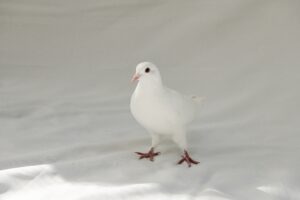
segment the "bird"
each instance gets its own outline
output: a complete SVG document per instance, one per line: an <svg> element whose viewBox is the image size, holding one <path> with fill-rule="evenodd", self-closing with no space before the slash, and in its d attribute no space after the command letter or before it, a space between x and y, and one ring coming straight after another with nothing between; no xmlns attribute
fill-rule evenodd
<svg viewBox="0 0 300 200"><path fill-rule="evenodd" d="M188 152L186 135L187 131L187 127L193 120L195 116L197 104L202 101L202 97L184 95L163 85L160 72L157 66L150 62L141 62L136 67L136 69L131 81L137 83L136 87L131 97L130 104L130 109L133 116L138 123L150 133L152 141L150 149L147 153L135 152L139 157L139 159L149 159L150 161L154 161L154 157L160 155L160 152L155 152L155 150L159 144L162 137L167 136L181 149L182 153L181 159L176 163L178 164L187 163L188 167L190 167L194 164L198 164L199 162L191 158Z"/></svg>

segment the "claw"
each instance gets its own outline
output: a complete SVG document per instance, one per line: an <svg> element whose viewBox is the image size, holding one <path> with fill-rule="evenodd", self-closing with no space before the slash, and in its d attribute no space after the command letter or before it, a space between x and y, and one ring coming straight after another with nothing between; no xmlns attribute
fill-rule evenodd
<svg viewBox="0 0 300 200"><path fill-rule="evenodd" d="M198 164L199 162L194 160L191 158L186 150L184 150L184 155L180 156L182 157L181 161L180 159L177 164L183 164L181 163L186 162L188 165L188 167L191 167L193 163L194 164Z"/></svg>
<svg viewBox="0 0 300 200"><path fill-rule="evenodd" d="M154 152L154 148L151 148L149 152L148 153L134 152L140 156L139 159L148 158L149 158L150 161L154 161L154 157L159 155L161 153L159 152Z"/></svg>

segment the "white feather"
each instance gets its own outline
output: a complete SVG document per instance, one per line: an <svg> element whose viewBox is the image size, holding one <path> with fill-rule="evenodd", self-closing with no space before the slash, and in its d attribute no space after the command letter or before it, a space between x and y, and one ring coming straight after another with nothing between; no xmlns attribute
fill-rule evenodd
<svg viewBox="0 0 300 200"><path fill-rule="evenodd" d="M162 83L159 70L154 64L147 62L139 64L136 69L136 75L140 77L138 84L131 98L131 104L130 102L131 111L135 119L156 138L152 138L154 141L160 135L170 135L177 144L182 148L186 148L186 141L185 137L187 125L194 119L197 102L201 100L199 97L183 95L176 91L165 87ZM150 72L145 72L146 68L150 68ZM156 142L152 142L154 147L158 141Z"/></svg>

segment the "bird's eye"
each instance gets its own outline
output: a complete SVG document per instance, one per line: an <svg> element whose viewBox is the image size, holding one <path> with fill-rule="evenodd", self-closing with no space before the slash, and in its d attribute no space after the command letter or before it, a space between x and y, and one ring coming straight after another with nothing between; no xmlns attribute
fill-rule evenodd
<svg viewBox="0 0 300 200"><path fill-rule="evenodd" d="M145 70L146 73L149 73L150 72L150 68L147 67Z"/></svg>

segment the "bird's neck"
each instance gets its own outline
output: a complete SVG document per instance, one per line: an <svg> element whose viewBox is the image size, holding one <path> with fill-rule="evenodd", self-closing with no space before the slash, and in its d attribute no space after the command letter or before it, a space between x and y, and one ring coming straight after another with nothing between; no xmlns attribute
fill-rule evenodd
<svg viewBox="0 0 300 200"><path fill-rule="evenodd" d="M136 89L141 92L152 93L158 93L162 91L163 89L163 85L161 79L141 79L138 84Z"/></svg>

